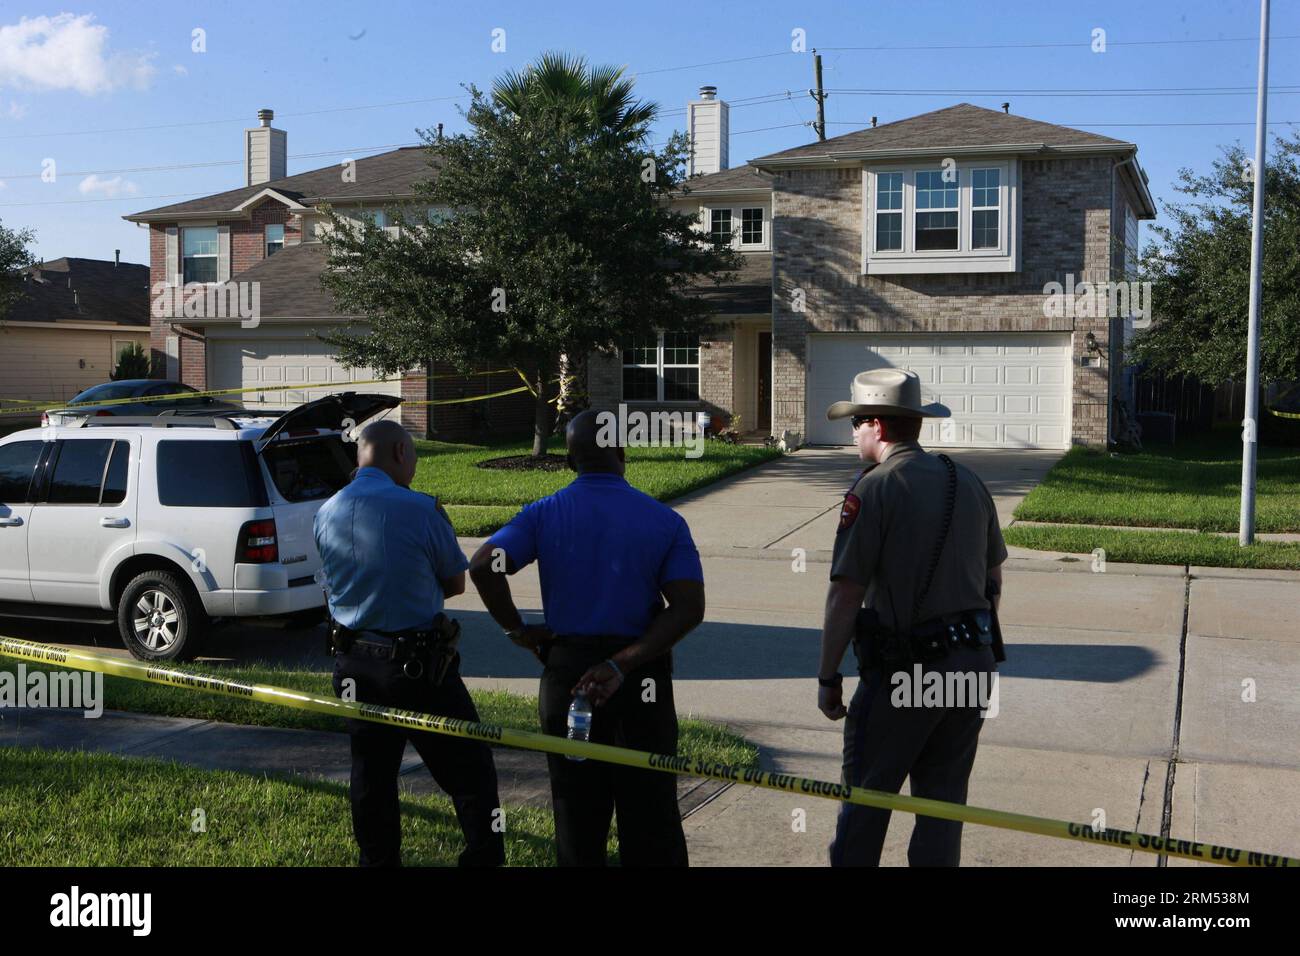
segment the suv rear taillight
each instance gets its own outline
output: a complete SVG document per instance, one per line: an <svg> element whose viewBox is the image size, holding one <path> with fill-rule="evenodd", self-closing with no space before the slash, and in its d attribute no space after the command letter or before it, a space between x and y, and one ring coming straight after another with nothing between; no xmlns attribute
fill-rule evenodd
<svg viewBox="0 0 1300 956"><path fill-rule="evenodd" d="M265 519L247 522L241 528L237 542L236 563L272 563L278 561L278 549L275 519Z"/></svg>

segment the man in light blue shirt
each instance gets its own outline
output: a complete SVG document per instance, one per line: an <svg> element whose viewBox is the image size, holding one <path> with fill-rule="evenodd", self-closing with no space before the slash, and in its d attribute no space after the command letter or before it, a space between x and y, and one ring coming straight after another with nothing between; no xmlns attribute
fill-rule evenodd
<svg viewBox="0 0 1300 956"><path fill-rule="evenodd" d="M478 713L458 672L458 654L439 678L435 652L445 598L464 593L467 563L445 512L435 498L409 489L418 461L412 437L396 422L382 419L365 427L358 440L358 469L352 481L320 507L314 525L336 645L334 684L336 695L366 702L478 722ZM350 792L354 830L363 866L400 866L400 820L397 777L407 739L414 745L439 786L451 797L466 841L461 865L498 865L504 862L504 841L493 825L498 803L496 773L490 748L485 743L350 719L352 767Z"/></svg>

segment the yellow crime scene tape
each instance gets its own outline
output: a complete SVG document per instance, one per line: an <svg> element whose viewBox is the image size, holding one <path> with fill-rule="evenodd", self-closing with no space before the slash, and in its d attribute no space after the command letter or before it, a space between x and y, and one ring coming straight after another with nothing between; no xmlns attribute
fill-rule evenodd
<svg viewBox="0 0 1300 956"><path fill-rule="evenodd" d="M99 407L156 402L180 398L191 399L261 392L321 390L326 389L334 390L356 385L389 384L400 380L393 377L333 383L300 383L270 386L257 386L227 389L176 393L154 396L129 397L84 403L89 407ZM10 399L0 398L0 402L22 401L29 404L18 408L8 407L0 408L0 415L27 414L38 411L61 410L76 412L79 407L60 402L50 403L33 402L27 399ZM512 369L499 369L487 371L426 376L412 376L402 379L408 381L422 381L502 374L518 370ZM408 401L403 404L446 404L484 399L524 391L524 386L504 392L458 399L415 401Z"/></svg>
<svg viewBox="0 0 1300 956"><path fill-rule="evenodd" d="M376 705L318 697L300 691L180 671L130 659L112 657L89 651L0 636L0 654L33 662L56 664L147 682L251 700L338 717L348 717L535 751L590 758L625 766L706 778L807 796L1155 854L1240 867L1297 867L1298 859L1217 845L1082 824L878 791L769 771L738 768L715 762L645 752Z"/></svg>

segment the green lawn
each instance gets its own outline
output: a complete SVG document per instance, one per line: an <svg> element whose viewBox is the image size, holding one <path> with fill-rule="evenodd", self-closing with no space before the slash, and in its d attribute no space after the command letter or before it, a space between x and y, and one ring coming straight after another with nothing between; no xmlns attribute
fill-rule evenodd
<svg viewBox="0 0 1300 956"><path fill-rule="evenodd" d="M202 770L163 761L78 752L0 748L0 866L353 866L356 861L347 790L343 785L308 780L267 778L225 771ZM441 796L413 796L402 799L403 862L408 865L454 865L463 843L450 802ZM516 866L554 866L553 820L548 810L526 807L505 807L507 863ZM207 832L193 832L194 810L202 809ZM615 843L611 837L610 856L616 858Z"/></svg>
<svg viewBox="0 0 1300 956"><path fill-rule="evenodd" d="M1039 550L1057 551L1088 555L1098 548L1103 549L1108 562L1300 570L1300 545L1275 542L1258 542L1246 548L1239 547L1236 538L1198 532L1120 530L1080 527L1012 526L1004 530L1005 541L1009 545Z"/></svg>
<svg viewBox="0 0 1300 956"><path fill-rule="evenodd" d="M438 496L447 508L458 535L479 536L492 532L508 521L521 506L558 490L573 480L573 473L482 469L474 466L485 459L530 453L531 442L474 445L418 441L419 464L412 488ZM633 486L664 502L755 465L781 456L777 448L735 445L706 440L702 456L696 459L685 458L685 449L668 447L627 449L627 479ZM562 441L555 440L550 451L563 453Z"/></svg>
<svg viewBox="0 0 1300 956"><path fill-rule="evenodd" d="M1115 455L1078 448L1070 450L1016 509L1015 518L1027 521L1194 529L1204 531L1234 531L1238 528L1241 475L1241 435L1235 428L1179 441L1175 446L1153 447L1140 453ZM1300 532L1300 448L1260 446L1257 470L1257 532Z"/></svg>
<svg viewBox="0 0 1300 956"><path fill-rule="evenodd" d="M105 675L105 709L209 720L248 725L345 731L344 719L248 700ZM678 755L746 767L758 766L758 748L720 726L695 719L682 719ZM217 675L227 679L286 687L325 697L334 698L329 672L293 670L259 665L215 666L210 663L171 666L176 669ZM536 698L506 692L482 690L471 692L482 722L521 730L540 731ZM13 671L17 662L0 655L0 671ZM29 671L41 665L27 663Z"/></svg>

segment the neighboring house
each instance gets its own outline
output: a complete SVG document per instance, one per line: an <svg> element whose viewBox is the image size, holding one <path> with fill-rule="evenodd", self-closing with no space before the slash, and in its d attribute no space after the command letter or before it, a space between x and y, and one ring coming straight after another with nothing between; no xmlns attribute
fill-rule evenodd
<svg viewBox="0 0 1300 956"><path fill-rule="evenodd" d="M364 321L365 317L340 314L318 281L327 261L320 233L327 224L317 207L327 202L345 217L384 223L385 207L408 206L414 201L414 184L431 176L429 153L424 147L403 148L294 175L286 175L286 133L271 127L272 110L259 111L260 126L245 130L245 187L130 215L125 219L148 225L150 232L150 284L154 296L149 336L158 374L207 390L302 385L295 389L247 392L235 397L247 406L287 407L318 398L345 382L377 378L369 368L346 369L318 335L342 331L351 320ZM458 437L496 430L520 430L532 426L532 396L522 393L502 398L443 406L407 404L401 408L401 422L422 437ZM355 386L354 390L403 395L409 402L455 398L504 390L520 385L517 374L462 376L439 362L431 369L414 369L392 382ZM231 284L232 294L216 309L200 308L174 293L188 283ZM247 315L256 302L256 317Z"/></svg>
<svg viewBox="0 0 1300 956"><path fill-rule="evenodd" d="M726 169L726 106L708 86L688 107L688 125L694 138L694 173L677 205L700 214L702 230L729 239L746 260L735 283L701 290L717 303L713 331L692 337L666 330L653 340L629 343L620 355L591 357L589 386L593 404L710 412L715 421L739 416L742 432L797 433L808 443L847 444L851 426L825 420L826 406L848 396L851 379L861 370L892 364L920 374L929 400L944 401L953 411L952 424L926 423L923 442L954 447L1067 447L1072 444L1103 445L1111 437L1112 397L1122 390L1126 314L1077 317L1046 293L1049 283L1120 282L1137 249L1138 221L1153 219L1156 212L1132 143L964 104L761 157L738 169Z"/></svg>
<svg viewBox="0 0 1300 956"><path fill-rule="evenodd" d="M43 403L65 401L89 387L109 380L121 349L132 343L149 346L149 268L141 264L66 257L32 266L22 273L22 296L0 320L0 399L21 398ZM5 416L0 422L19 422L18 416ZM0 411L11 402L0 403Z"/></svg>

